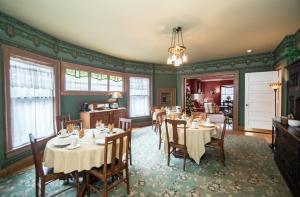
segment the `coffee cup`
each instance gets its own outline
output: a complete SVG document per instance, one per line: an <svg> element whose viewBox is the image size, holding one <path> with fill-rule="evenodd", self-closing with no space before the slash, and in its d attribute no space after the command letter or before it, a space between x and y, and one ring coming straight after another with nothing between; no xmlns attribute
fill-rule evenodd
<svg viewBox="0 0 300 197"><path fill-rule="evenodd" d="M73 137L71 141L71 147L76 147L78 143L78 138L77 137Z"/></svg>
<svg viewBox="0 0 300 197"><path fill-rule="evenodd" d="M61 131L60 129L60 135L64 137L67 135L67 130L66 129L62 129Z"/></svg>

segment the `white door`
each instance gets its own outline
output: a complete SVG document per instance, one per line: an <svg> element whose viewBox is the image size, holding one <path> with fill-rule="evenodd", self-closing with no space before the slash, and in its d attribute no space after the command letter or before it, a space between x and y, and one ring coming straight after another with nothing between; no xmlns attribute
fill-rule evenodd
<svg viewBox="0 0 300 197"><path fill-rule="evenodd" d="M279 81L278 72L276 71L271 71L267 72L245 73L245 130L258 129L262 129L271 130L272 126L272 119L275 113L275 101L274 90L270 88L269 84L275 82Z"/></svg>

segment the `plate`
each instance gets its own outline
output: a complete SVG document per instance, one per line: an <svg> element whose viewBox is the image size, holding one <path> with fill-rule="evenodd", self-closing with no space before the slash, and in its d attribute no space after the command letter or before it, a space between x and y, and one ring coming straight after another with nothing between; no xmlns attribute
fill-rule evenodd
<svg viewBox="0 0 300 197"><path fill-rule="evenodd" d="M81 144L77 144L76 146L74 146L69 145L65 148L69 150L75 149L81 146L79 145Z"/></svg>
<svg viewBox="0 0 300 197"><path fill-rule="evenodd" d="M66 146L70 144L70 141L56 141L58 142L53 142L53 145L57 147L62 147Z"/></svg>
<svg viewBox="0 0 300 197"><path fill-rule="evenodd" d="M101 138L97 140L96 141L95 143L100 145L104 145L105 143L105 139L103 138ZM111 143L110 141L109 143Z"/></svg>
<svg viewBox="0 0 300 197"><path fill-rule="evenodd" d="M215 127L215 124L209 123L203 123L202 126L207 127Z"/></svg>
<svg viewBox="0 0 300 197"><path fill-rule="evenodd" d="M62 138L66 138L70 136L70 134L65 134L67 135L62 136L64 135L57 135L57 137Z"/></svg>

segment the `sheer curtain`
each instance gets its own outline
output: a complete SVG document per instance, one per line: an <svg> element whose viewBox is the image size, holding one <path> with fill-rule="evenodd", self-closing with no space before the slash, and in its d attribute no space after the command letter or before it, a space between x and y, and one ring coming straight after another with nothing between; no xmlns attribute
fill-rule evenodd
<svg viewBox="0 0 300 197"><path fill-rule="evenodd" d="M38 138L49 137L54 131L54 68L15 58L10 57L10 68L9 72L10 78L10 92L11 128L12 148L15 148L30 142L29 141L28 133L33 133Z"/></svg>
<svg viewBox="0 0 300 197"><path fill-rule="evenodd" d="M130 100L130 117L134 117L149 116L150 114L149 109L150 111L149 99L150 101L150 85L149 78L135 77L131 77L129 78Z"/></svg>

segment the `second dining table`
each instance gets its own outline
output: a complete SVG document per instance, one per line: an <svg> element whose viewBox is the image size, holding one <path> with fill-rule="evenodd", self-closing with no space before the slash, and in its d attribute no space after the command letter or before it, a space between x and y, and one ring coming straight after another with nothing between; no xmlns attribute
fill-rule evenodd
<svg viewBox="0 0 300 197"><path fill-rule="evenodd" d="M186 129L186 144L188 153L190 158L192 158L198 165L200 162L200 158L204 155L205 151L205 144L206 144L211 141L211 139L212 135L216 135L217 133L217 125L210 127L201 126L201 124L196 128L192 128L190 123L188 123ZM163 150L166 157L168 154L168 147L166 131L165 126L165 122L162 126L162 138L164 142L164 148ZM178 127L178 139L180 144L183 144L184 140L184 130L183 125L182 127ZM172 141L172 125L168 124L168 130L170 141Z"/></svg>
<svg viewBox="0 0 300 197"><path fill-rule="evenodd" d="M68 149L68 147L62 146L57 146L56 142L60 139L58 136L48 141L45 148L44 155L44 164L46 167L53 168L54 172L57 173L61 172L66 173L77 171L79 172L85 170L89 170L94 167L101 167L104 163L104 148L105 150L104 142L104 138L109 134L105 131L100 131L96 129L86 129L85 134L83 138L79 139L79 147L72 149ZM115 133L124 132L120 129L115 129ZM96 141L102 139L103 144L97 144ZM111 160L111 156L109 156L107 161ZM77 137L72 135L67 138ZM111 150L111 145L107 147ZM109 154L112 152L108 149ZM125 151L125 148L122 149Z"/></svg>

